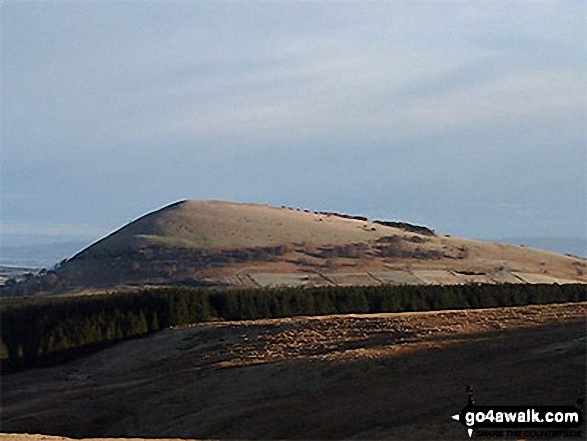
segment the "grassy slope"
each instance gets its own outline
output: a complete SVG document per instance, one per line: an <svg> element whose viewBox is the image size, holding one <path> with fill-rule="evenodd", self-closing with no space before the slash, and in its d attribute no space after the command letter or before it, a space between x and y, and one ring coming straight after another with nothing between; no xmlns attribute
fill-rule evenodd
<svg viewBox="0 0 587 441"><path fill-rule="evenodd" d="M245 274L318 272L322 273L384 271L391 269L407 270L468 270L488 273L502 267L509 270L583 282L587 281L587 262L583 259L512 245L490 243L450 237L442 235L424 236L403 230L360 220L261 205L212 201L189 200L175 203L144 216L124 226L81 252L71 260L61 273L79 289L104 287L107 280L110 288L131 283L160 283L191 278L240 286L251 282ZM354 259L312 257L311 253L322 246L337 246L360 243L367 244L373 251L377 239L388 236L397 236L405 239L402 245L445 257L427 259L394 257L390 258L374 257L372 252ZM224 250L269 247L287 245L287 254L262 261L254 259L244 263L223 263L204 269L184 254L176 254L175 250L203 250L210 253L218 253ZM157 274L149 272L151 263L139 262L143 272L139 274L133 268L133 261L138 259L136 252L146 248L156 248L168 250L162 259L176 259L183 268L176 273L165 261L155 264L159 269ZM456 257L459 249L466 249L466 256ZM445 283L442 275L438 273L437 283ZM409 241L418 238L418 244Z"/></svg>

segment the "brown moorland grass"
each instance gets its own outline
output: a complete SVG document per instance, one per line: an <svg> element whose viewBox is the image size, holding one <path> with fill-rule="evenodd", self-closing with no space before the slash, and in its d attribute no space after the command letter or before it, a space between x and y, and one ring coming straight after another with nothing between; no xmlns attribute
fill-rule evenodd
<svg viewBox="0 0 587 441"><path fill-rule="evenodd" d="M16 294L66 294L110 291L125 287L155 286L181 284L201 286L234 287L299 284L300 274L313 274L326 283L343 284L378 283L367 274L397 271L397 277L387 277L382 283L403 283L446 284L473 281L508 282L540 280L556 283L571 281L587 283L587 259L511 245L483 242L445 236L441 234L431 235L332 214L315 213L261 205L215 201L188 200L172 204L135 220L77 254L55 273L31 281L14 289ZM452 275L454 271L468 273L470 277ZM426 275L423 281L415 275L416 271ZM348 273L362 274L358 277L344 277ZM525 274L523 281L514 274Z"/></svg>
<svg viewBox="0 0 587 441"><path fill-rule="evenodd" d="M54 434L82 437L316 439L464 439L464 428L449 418L466 403L465 385L473 384L477 403L498 404L574 404L576 399L585 397L585 351L587 303L416 313L303 317L269 320L206 323L168 330L143 339L126 342L86 358L55 367L31 370L2 377L3 431Z"/></svg>

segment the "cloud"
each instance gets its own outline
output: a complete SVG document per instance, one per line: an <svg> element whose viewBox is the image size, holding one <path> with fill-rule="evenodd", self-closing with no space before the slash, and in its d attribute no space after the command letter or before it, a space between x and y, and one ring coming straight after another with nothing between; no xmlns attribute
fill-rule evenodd
<svg viewBox="0 0 587 441"><path fill-rule="evenodd" d="M461 2L439 5L424 3L421 9L398 3L375 2L334 5L292 4L279 7L264 3L230 4L243 14L226 17L226 4L174 9L160 13L158 25L139 26L141 20L152 20L158 9L150 7L131 20L130 14L114 14L122 9L112 6L62 9L54 16L75 15L79 25L53 24L43 45L48 49L27 60L22 54L31 54L36 46L33 42L24 48L7 38L7 114L10 139L24 152L49 147L63 153L72 148L118 148L121 144L142 141L147 150L150 140L193 138L194 146L209 138L252 137L274 144L265 148L278 148L275 138L330 136L395 139L436 132L493 119L556 111L584 98L581 78L562 67L543 73L542 59L563 58L559 46L567 41L542 23L563 21L565 8L554 8L547 3L513 5L507 2L501 8L482 2L472 6ZM271 20L291 14L287 25ZM264 27L258 33L247 19ZM78 40L60 40L73 32ZM50 22L54 10L46 7ZM20 103L17 107L9 105L17 99ZM32 127L22 122L36 121ZM441 20L442 26L430 24Z"/></svg>
<svg viewBox="0 0 587 441"><path fill-rule="evenodd" d="M58 232L61 219L82 227L92 222L110 225L178 197L203 195L253 201L269 199L320 202L359 213L365 205L390 204L395 212L439 217L470 209L453 202L474 197L492 208L499 199L523 204L529 198L533 209L543 203L574 219L584 195L584 126L586 106L584 6L582 2L438 1L288 2L238 2L146 3L7 3L3 6L2 33L3 194L22 194L29 200L5 199L11 219L29 220L42 230ZM487 210L468 213L467 222L474 226L502 222Z"/></svg>

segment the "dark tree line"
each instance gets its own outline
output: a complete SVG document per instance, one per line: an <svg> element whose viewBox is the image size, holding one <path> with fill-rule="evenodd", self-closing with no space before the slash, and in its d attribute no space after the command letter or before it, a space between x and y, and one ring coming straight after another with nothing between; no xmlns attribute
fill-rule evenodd
<svg viewBox="0 0 587 441"><path fill-rule="evenodd" d="M416 225L404 222L383 221L379 220L374 220L373 223L396 228L403 229L403 230L423 235L427 236L431 236L435 235L434 230L424 226Z"/></svg>
<svg viewBox="0 0 587 441"><path fill-rule="evenodd" d="M5 299L0 302L2 370L9 370L58 363L122 340L138 337L172 326L211 320L231 320L286 317L300 315L321 315L337 313L367 313L479 308L586 301L587 297L586 285L531 285L525 284L477 285L413 286L367 286L299 288L266 290L248 289L217 291L185 287L153 289L139 292L77 297Z"/></svg>

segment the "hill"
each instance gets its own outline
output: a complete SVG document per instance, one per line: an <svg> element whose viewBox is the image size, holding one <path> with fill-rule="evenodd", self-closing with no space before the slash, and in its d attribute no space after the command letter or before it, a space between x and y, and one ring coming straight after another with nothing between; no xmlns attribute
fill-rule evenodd
<svg viewBox="0 0 587 441"><path fill-rule="evenodd" d="M473 384L476 401L486 404L519 405L531 404L572 405L585 395L585 303L417 313L346 315L205 323L167 330L141 339L128 341L89 356L58 366L2 376L2 428L4 432L57 434L72 437L130 437L226 439L467 439L465 428L450 418L466 404L466 385Z"/></svg>
<svg viewBox="0 0 587 441"><path fill-rule="evenodd" d="M550 283L587 282L587 261L581 258L512 245L476 241L437 234L429 228L405 223L373 220L336 213L300 211L289 208L217 201L186 200L172 204L135 220L78 253L54 271L45 272L31 280L5 291L12 294L83 293L157 285L176 285L236 287L407 284L512 283Z"/></svg>

